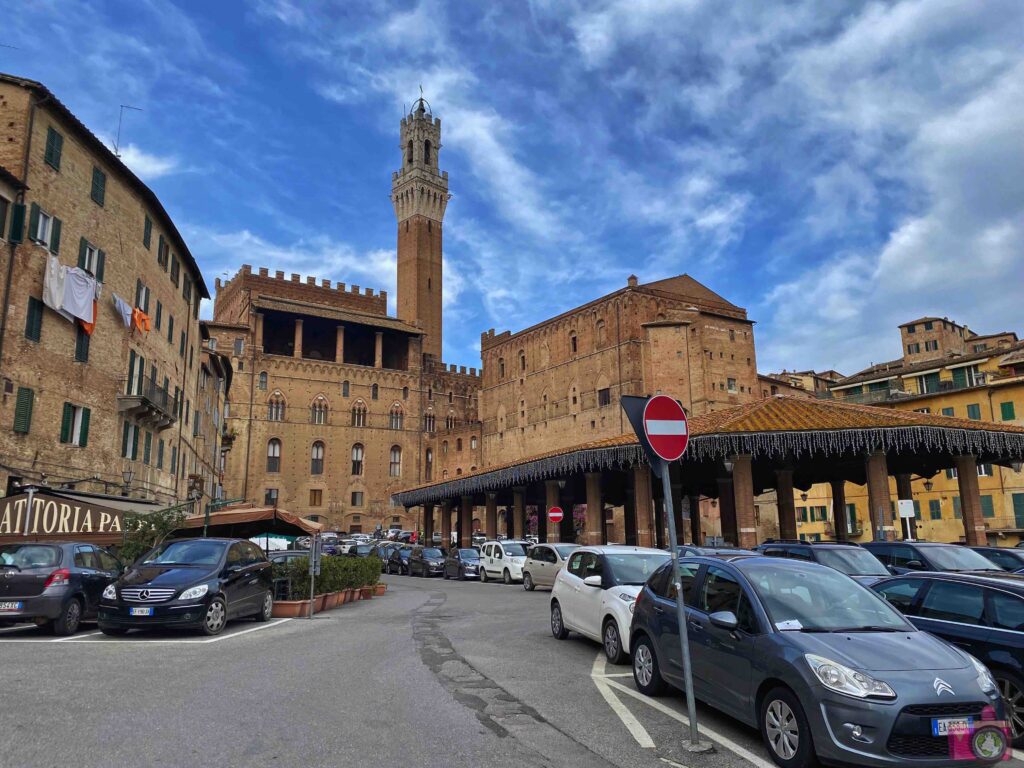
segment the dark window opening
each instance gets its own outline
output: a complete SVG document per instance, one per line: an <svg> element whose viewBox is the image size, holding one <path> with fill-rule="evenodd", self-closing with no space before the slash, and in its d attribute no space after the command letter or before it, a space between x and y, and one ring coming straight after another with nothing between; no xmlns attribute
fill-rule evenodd
<svg viewBox="0 0 1024 768"><path fill-rule="evenodd" d="M403 335L398 335L385 332L382 338L382 367L397 370L408 370L408 339Z"/></svg>
<svg viewBox="0 0 1024 768"><path fill-rule="evenodd" d="M413 162L413 144L412 140L409 140L407 146L407 154L406 161L407 165L411 165Z"/></svg>
<svg viewBox="0 0 1024 768"><path fill-rule="evenodd" d="M302 338L302 357L305 359L331 361L335 361L336 357L337 333L337 323L320 317L303 317Z"/></svg>
<svg viewBox="0 0 1024 768"><path fill-rule="evenodd" d="M375 362L375 332L372 328L353 324L345 326L344 363L367 366L373 366Z"/></svg>
<svg viewBox="0 0 1024 768"><path fill-rule="evenodd" d="M294 352L294 324L295 316L287 313L267 311L264 316L263 341L263 352L270 354L291 356Z"/></svg>
<svg viewBox="0 0 1024 768"><path fill-rule="evenodd" d="M424 163L428 165L431 163L431 142L428 140L424 142Z"/></svg>

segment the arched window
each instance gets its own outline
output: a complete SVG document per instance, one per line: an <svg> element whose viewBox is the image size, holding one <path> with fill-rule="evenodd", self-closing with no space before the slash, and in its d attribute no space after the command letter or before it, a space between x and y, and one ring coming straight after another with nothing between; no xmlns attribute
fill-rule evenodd
<svg viewBox="0 0 1024 768"><path fill-rule="evenodd" d="M424 143L424 163L428 165L431 163L431 143L428 139Z"/></svg>
<svg viewBox="0 0 1024 768"><path fill-rule="evenodd" d="M401 477L401 463L402 451L401 447L396 445L391 447L390 451L389 470L389 476L394 477Z"/></svg>
<svg viewBox="0 0 1024 768"><path fill-rule="evenodd" d="M462 440L461 438L457 438L456 443L456 451L461 453L462 449Z"/></svg>
<svg viewBox="0 0 1024 768"><path fill-rule="evenodd" d="M456 418L453 412L449 412L446 418L446 429L451 430L455 428L456 424Z"/></svg>
<svg viewBox="0 0 1024 768"><path fill-rule="evenodd" d="M449 445L447 440L446 439L442 444L442 454L447 456Z"/></svg>
<svg viewBox="0 0 1024 768"><path fill-rule="evenodd" d="M363 474L364 462L364 448L362 444L357 443L352 446L351 474L354 476L360 476Z"/></svg>
<svg viewBox="0 0 1024 768"><path fill-rule="evenodd" d="M457 476L462 475L462 470L461 468L457 468L456 470L456 474Z"/></svg>
<svg viewBox="0 0 1024 768"><path fill-rule="evenodd" d="M526 369L526 356L524 351L520 349L519 353L519 357L520 371L525 373Z"/></svg>
<svg viewBox="0 0 1024 768"><path fill-rule="evenodd" d="M435 416L433 412L427 412L424 416L424 428L426 432L431 433L435 432Z"/></svg>
<svg viewBox="0 0 1024 768"><path fill-rule="evenodd" d="M210 338L208 342L208 346L210 350L216 350L217 346L217 339L215 338Z"/></svg>
<svg viewBox="0 0 1024 768"><path fill-rule="evenodd" d="M314 475L319 475L323 473L324 457L324 443L320 441L313 442L311 453L311 467L310 472Z"/></svg>
<svg viewBox="0 0 1024 768"><path fill-rule="evenodd" d="M432 473L433 457L432 450L428 448L425 453L425 478L428 482L432 480Z"/></svg>
<svg viewBox="0 0 1024 768"><path fill-rule="evenodd" d="M327 423L328 408L326 400L322 396L318 396L311 406L310 422L314 424L322 425Z"/></svg>
<svg viewBox="0 0 1024 768"><path fill-rule="evenodd" d="M259 372L258 381L258 386L259 390L266 391L268 384L268 375L266 371Z"/></svg>
<svg viewBox="0 0 1024 768"><path fill-rule="evenodd" d="M342 397L349 397L350 393L350 384L348 380L344 380L342 383Z"/></svg>
<svg viewBox="0 0 1024 768"><path fill-rule="evenodd" d="M499 379L505 379L505 363L503 358L499 358L498 363L499 375Z"/></svg>
<svg viewBox="0 0 1024 768"><path fill-rule="evenodd" d="M606 328L604 320L598 320L596 324L596 332L597 342L599 346L603 346L606 342Z"/></svg>
<svg viewBox="0 0 1024 768"><path fill-rule="evenodd" d="M577 335L575 331L570 331L569 337L570 351L572 355L576 354L578 350L578 344Z"/></svg>
<svg viewBox="0 0 1024 768"><path fill-rule="evenodd" d="M267 453L267 472L280 472L281 445L281 440L274 438L268 442Z"/></svg>
<svg viewBox="0 0 1024 768"><path fill-rule="evenodd" d="M432 387L428 387L428 391L427 396L428 401L432 401L433 399L433 391Z"/></svg>
<svg viewBox="0 0 1024 768"><path fill-rule="evenodd" d="M407 160L406 158L407 165L411 165L413 162L413 143L410 138L407 145Z"/></svg>
<svg viewBox="0 0 1024 768"><path fill-rule="evenodd" d="M403 400L407 400L409 396L409 387L408 386L404 387L403 386L402 396Z"/></svg>
<svg viewBox="0 0 1024 768"><path fill-rule="evenodd" d="M470 446L472 450L476 450L478 445L477 438L476 436L471 436Z"/></svg>
<svg viewBox="0 0 1024 768"><path fill-rule="evenodd" d="M283 398L279 393L275 393L268 402L268 421L284 421L285 415L285 402Z"/></svg>
<svg viewBox="0 0 1024 768"><path fill-rule="evenodd" d="M453 396L453 391L449 391L447 395L448 399L448 403L451 404L453 403L453 399L454 395Z"/></svg>
<svg viewBox="0 0 1024 768"><path fill-rule="evenodd" d="M376 383L371 386L371 400L378 400L379 387Z"/></svg>
<svg viewBox="0 0 1024 768"><path fill-rule="evenodd" d="M392 407L389 414L389 428L395 430L402 430L404 418L403 410L400 404L395 403Z"/></svg>
<svg viewBox="0 0 1024 768"><path fill-rule="evenodd" d="M365 427L367 419L367 409L365 404L362 400L358 400L353 404L351 412L352 416L352 427Z"/></svg>
<svg viewBox="0 0 1024 768"><path fill-rule="evenodd" d="M442 475L442 479L448 479L449 474L448 471L449 470L443 470Z"/></svg>

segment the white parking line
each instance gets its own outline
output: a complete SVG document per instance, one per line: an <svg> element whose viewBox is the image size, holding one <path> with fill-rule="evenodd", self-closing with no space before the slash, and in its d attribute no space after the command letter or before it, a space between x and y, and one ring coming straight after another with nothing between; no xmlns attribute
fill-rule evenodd
<svg viewBox="0 0 1024 768"><path fill-rule="evenodd" d="M599 692L613 711L619 718L641 748L655 748L655 743L646 730L610 689L606 681L604 655L600 652L595 659L591 674L592 679Z"/></svg>
<svg viewBox="0 0 1024 768"><path fill-rule="evenodd" d="M181 638L177 639L140 639L127 638L121 639L107 638L90 640L85 638L102 633L98 632L54 639L28 638L0 638L0 644L15 643L49 643L70 641L74 640L78 644L131 644L137 646L175 644L208 644L230 639L253 632L268 629L293 620L289 618L282 618L277 620L237 632L204 639Z"/></svg>
<svg viewBox="0 0 1024 768"><path fill-rule="evenodd" d="M705 735L714 742L723 746L759 768L776 768L773 763L758 756L721 734L703 725L699 725L699 731ZM654 709L687 726L690 724L687 717L658 701L642 694L613 680L608 680L604 683L646 704Z"/></svg>
<svg viewBox="0 0 1024 768"><path fill-rule="evenodd" d="M64 637L57 638L49 641L50 642L64 642L78 639L91 636L102 634L99 630L82 635L72 635Z"/></svg>

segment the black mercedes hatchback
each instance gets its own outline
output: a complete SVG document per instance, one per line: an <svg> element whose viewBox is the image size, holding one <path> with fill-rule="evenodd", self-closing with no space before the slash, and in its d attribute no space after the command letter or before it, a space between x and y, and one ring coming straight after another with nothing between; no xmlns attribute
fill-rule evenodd
<svg viewBox="0 0 1024 768"><path fill-rule="evenodd" d="M229 620L250 616L261 622L271 618L273 603L271 564L258 546L246 540L209 538L168 541L145 554L119 579L105 589L100 600L98 623L103 634L121 635L134 628L177 627L196 629L207 635L219 634Z"/></svg>

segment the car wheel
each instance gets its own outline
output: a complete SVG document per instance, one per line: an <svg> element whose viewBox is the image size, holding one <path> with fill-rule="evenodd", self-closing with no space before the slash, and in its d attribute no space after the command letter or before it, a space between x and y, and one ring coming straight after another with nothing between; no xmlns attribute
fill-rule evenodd
<svg viewBox="0 0 1024 768"><path fill-rule="evenodd" d="M444 580L449 580L449 576L446 566L442 572L442 576Z"/></svg>
<svg viewBox="0 0 1024 768"><path fill-rule="evenodd" d="M998 670L993 673L1006 709L1007 724L1010 730L1010 735L1014 746L1021 746L1024 741L1024 682L1013 674L1002 670Z"/></svg>
<svg viewBox="0 0 1024 768"><path fill-rule="evenodd" d="M510 573L508 569L505 569L503 573L503 583L506 585L510 585L512 582L512 578Z"/></svg>
<svg viewBox="0 0 1024 768"><path fill-rule="evenodd" d="M760 716L760 728L763 740L774 762L783 768L811 768L817 764L808 723L802 707L794 694L788 688L778 687L769 691L762 701Z"/></svg>
<svg viewBox="0 0 1024 768"><path fill-rule="evenodd" d="M602 633L602 638L604 650L607 658L610 663L617 665L624 664L627 658L626 654L623 650L617 623L614 619L609 618L604 625Z"/></svg>
<svg viewBox="0 0 1024 768"><path fill-rule="evenodd" d="M127 628L106 626L100 626L100 630L104 635L111 636L123 636L127 634L128 630Z"/></svg>
<svg viewBox="0 0 1024 768"><path fill-rule="evenodd" d="M82 604L78 598L72 598L66 603L57 619L51 625L51 629L54 635L65 636L74 634L77 630L81 621L82 613Z"/></svg>
<svg viewBox="0 0 1024 768"><path fill-rule="evenodd" d="M482 565L480 571L480 581L484 583L488 582L488 578L486 570Z"/></svg>
<svg viewBox="0 0 1024 768"><path fill-rule="evenodd" d="M273 593L268 589L265 593L260 609L255 616L256 621L261 622L267 622L272 618L273 606Z"/></svg>
<svg viewBox="0 0 1024 768"><path fill-rule="evenodd" d="M638 689L647 696L658 696L665 693L667 685L661 676L657 659L652 642L646 635L640 635L635 641L635 645L632 650L633 660L633 674L635 683Z"/></svg>
<svg viewBox="0 0 1024 768"><path fill-rule="evenodd" d="M532 578L529 572L525 572L523 578L523 584L524 590L528 591L532 591L536 588Z"/></svg>
<svg viewBox="0 0 1024 768"><path fill-rule="evenodd" d="M223 599L219 597L214 597L207 608L201 628L202 633L206 635L216 635L223 631L227 621L227 612L225 603Z"/></svg>
<svg viewBox="0 0 1024 768"><path fill-rule="evenodd" d="M552 601L551 606L551 619L550 617L551 630L554 637L560 640L566 639L570 632L565 628L559 603L556 601Z"/></svg>
<svg viewBox="0 0 1024 768"><path fill-rule="evenodd" d="M465 572L464 568L460 567L457 575L457 579L463 582L466 578Z"/></svg>

